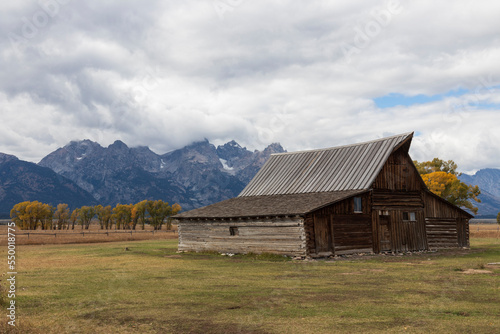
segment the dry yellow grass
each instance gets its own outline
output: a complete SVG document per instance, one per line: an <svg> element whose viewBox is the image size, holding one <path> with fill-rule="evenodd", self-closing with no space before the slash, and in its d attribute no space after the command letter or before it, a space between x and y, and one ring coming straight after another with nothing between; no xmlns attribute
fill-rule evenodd
<svg viewBox="0 0 500 334"><path fill-rule="evenodd" d="M91 243L111 242L120 241L145 240L172 239L177 239L177 229L175 225L172 230L168 232L165 228L160 231L153 231L152 226L146 226L144 231L139 229L135 231L123 230L101 230L98 225L91 225L89 230L81 229L80 225L74 230L40 230L32 231L16 229L16 245L23 245L59 244ZM7 245L7 226L3 225L0 228L0 246Z"/></svg>
<svg viewBox="0 0 500 334"><path fill-rule="evenodd" d="M469 226L470 236L472 238L500 238L500 225L496 224L472 224Z"/></svg>
<svg viewBox="0 0 500 334"><path fill-rule="evenodd" d="M208 334L231 333L298 333L302 334L349 333L500 333L499 287L500 281L500 267L488 265L499 261L500 239L471 238L471 250L448 250L404 256L371 256L329 261L295 261L277 256L236 255L231 257L210 253L177 253L177 240L161 240L92 244L23 246L19 247L18 280L16 301L19 327L13 329L4 322L0 322L0 333L102 333L193 333ZM0 247L0 258L7 259L7 247ZM7 271L7 261L0 261L0 273Z"/></svg>

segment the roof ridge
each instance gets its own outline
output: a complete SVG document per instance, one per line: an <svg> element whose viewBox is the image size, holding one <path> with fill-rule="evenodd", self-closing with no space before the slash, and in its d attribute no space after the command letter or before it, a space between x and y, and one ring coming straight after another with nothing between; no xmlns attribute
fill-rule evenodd
<svg viewBox="0 0 500 334"><path fill-rule="evenodd" d="M336 149L352 147L357 146L364 145L381 141L393 139L393 138L405 136L406 137L405 139L409 136L414 134L414 132L407 132L405 133L399 134L387 137L385 137L369 141L368 141L352 144L330 147L319 149L304 150L291 152L275 153L271 154L271 156L288 155L300 154L305 153L316 152L327 151Z"/></svg>

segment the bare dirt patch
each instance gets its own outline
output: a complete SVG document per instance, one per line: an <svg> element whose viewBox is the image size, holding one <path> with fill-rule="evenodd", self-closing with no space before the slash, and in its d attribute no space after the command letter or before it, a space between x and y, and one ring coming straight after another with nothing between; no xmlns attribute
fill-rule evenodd
<svg viewBox="0 0 500 334"><path fill-rule="evenodd" d="M489 274L493 273L493 272L489 270L479 269L468 269L461 272L464 274Z"/></svg>

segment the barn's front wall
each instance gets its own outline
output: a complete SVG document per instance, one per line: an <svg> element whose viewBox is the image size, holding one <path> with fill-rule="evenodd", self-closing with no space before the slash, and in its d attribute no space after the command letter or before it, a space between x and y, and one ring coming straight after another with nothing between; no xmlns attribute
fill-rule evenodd
<svg viewBox="0 0 500 334"><path fill-rule="evenodd" d="M183 219L178 222L179 236L179 251L214 251L224 253L270 253L295 256L306 256L306 241L304 229L304 220L300 217L287 217L282 218L237 219L231 220L193 220Z"/></svg>
<svg viewBox="0 0 500 334"><path fill-rule="evenodd" d="M371 252L373 248L372 226L370 201L372 196L369 192L360 195L362 202L362 212L354 213L354 201L352 197L317 210L306 216L305 221L308 255L315 257L320 257L353 253L367 252Z"/></svg>

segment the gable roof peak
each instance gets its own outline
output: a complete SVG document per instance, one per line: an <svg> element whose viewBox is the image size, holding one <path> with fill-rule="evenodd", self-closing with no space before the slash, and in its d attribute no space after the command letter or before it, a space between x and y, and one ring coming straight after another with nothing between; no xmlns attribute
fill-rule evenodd
<svg viewBox="0 0 500 334"><path fill-rule="evenodd" d="M408 149L413 135L411 132L361 143L323 149L277 154L273 154L261 169L239 195L239 197L252 196L330 192L337 191L369 189L390 155L396 150L404 146Z"/></svg>

